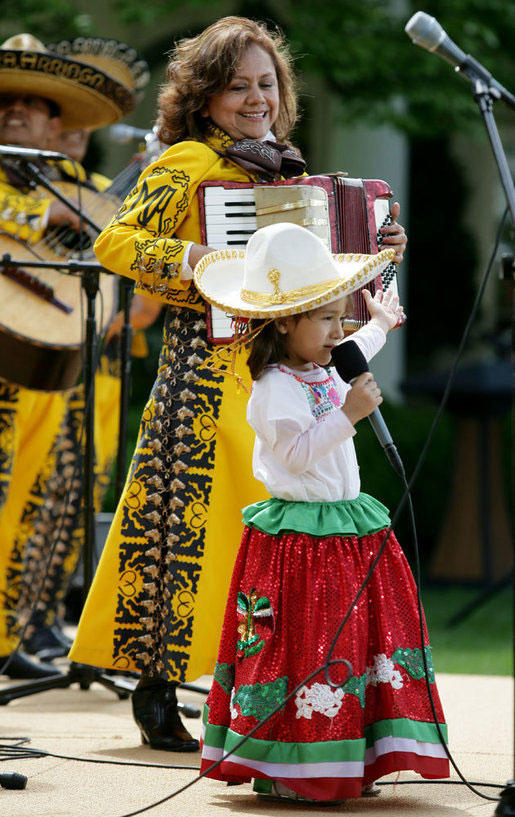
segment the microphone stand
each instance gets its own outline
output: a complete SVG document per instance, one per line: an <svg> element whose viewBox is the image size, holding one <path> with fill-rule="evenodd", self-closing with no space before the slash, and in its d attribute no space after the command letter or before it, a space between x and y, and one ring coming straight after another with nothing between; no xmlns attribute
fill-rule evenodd
<svg viewBox="0 0 515 817"><path fill-rule="evenodd" d="M501 94L495 87L490 85L479 65L477 71L474 60L470 59L460 69L471 81L473 85L473 96L478 106L484 122L501 179L511 217L513 227L515 228L515 188L493 113L493 105L496 100L501 98ZM455 626L463 620L492 596L510 582L510 574L489 585L477 598L472 600L449 620L449 626Z"/></svg>
<svg viewBox="0 0 515 817"><path fill-rule="evenodd" d="M124 322L121 329L120 340L120 366L121 370L120 391L120 412L118 448L116 464L115 491L115 503L117 504L123 491L127 472L126 461L129 395L131 367L131 356L130 352L132 336L132 327L130 321L130 309L133 291L133 281L124 277L120 283L120 304L124 314Z"/></svg>
<svg viewBox="0 0 515 817"><path fill-rule="evenodd" d="M465 73L471 79L473 86L473 96L478 106L484 122L498 169L510 212L513 227L515 227L515 188L493 113L493 103L502 96L496 88L489 85L479 74L475 73L473 67L468 66Z"/></svg>

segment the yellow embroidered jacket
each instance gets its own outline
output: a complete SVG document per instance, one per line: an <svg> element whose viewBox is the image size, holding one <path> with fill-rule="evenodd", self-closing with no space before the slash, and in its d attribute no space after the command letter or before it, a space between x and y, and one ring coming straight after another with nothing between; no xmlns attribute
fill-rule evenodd
<svg viewBox="0 0 515 817"><path fill-rule="evenodd" d="M33 244L38 242L44 233L45 225L45 215L51 203L51 199L46 191L38 190L26 192L12 185L3 169L0 165L0 229L9 234L23 241Z"/></svg>
<svg viewBox="0 0 515 817"><path fill-rule="evenodd" d="M205 142L185 141L173 145L143 171L136 186L127 197L122 206L95 243L95 252L102 265L112 271L133 279L137 282L136 290L170 305L187 306L200 311L204 309L203 301L190 280L181 280L180 272L186 244L190 242L200 243L200 225L197 189L203 181L229 180L241 182L256 181L252 174L219 154L233 141L222 131L213 127Z"/></svg>
<svg viewBox="0 0 515 817"><path fill-rule="evenodd" d="M0 165L0 230L22 241L32 245L41 240L46 228L47 212L54 198L45 188L41 187L31 191L28 187L20 188L12 185L4 168ZM98 191L104 191L110 184L110 180L100 174L94 173L89 176L81 165L70 161L63 161L52 164L56 180L67 179L72 182L76 179L83 183L89 180Z"/></svg>

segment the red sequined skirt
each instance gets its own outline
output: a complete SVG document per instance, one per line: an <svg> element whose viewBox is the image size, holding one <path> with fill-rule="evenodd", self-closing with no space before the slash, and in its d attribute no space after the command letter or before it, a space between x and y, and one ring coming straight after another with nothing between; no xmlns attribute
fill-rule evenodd
<svg viewBox="0 0 515 817"><path fill-rule="evenodd" d="M362 536L316 536L293 532L271 535L246 526L234 570L226 611L214 681L204 712L202 772L227 755L207 776L218 779L241 782L256 779L255 789L265 791L268 780L278 780L301 795L321 801L360 796L362 786L397 770L412 770L427 778L441 778L449 775L448 761L432 716L423 663L416 587L408 563L393 533L389 537L380 560L344 628L330 657L350 661L351 671L341 662L330 666L329 681L323 667L339 627L384 539L384 531ZM446 728L435 682L430 650L424 622L424 647L430 685L441 730L446 738ZM242 742L260 721L268 717L267 721ZM285 699L300 683L300 689L284 704ZM316 675L304 681L317 667L322 667Z"/></svg>

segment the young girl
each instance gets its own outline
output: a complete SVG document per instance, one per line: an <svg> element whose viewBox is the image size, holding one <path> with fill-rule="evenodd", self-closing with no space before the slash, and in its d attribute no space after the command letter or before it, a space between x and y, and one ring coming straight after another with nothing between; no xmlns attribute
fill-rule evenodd
<svg viewBox="0 0 515 817"><path fill-rule="evenodd" d="M344 339L342 325L349 308L350 294L377 273L391 249L374 256L331 256L318 239L299 226L280 224L257 231L237 260L218 252L204 258L195 270L195 281L203 296L236 315L267 320L250 324L251 347L249 365L254 382L246 416L256 435L252 468L273 498L244 508L245 530L233 574L213 685L206 706L201 770L230 753L208 776L232 782L255 780L254 790L269 796L328 802L379 792L373 781L388 773L409 768L428 778L448 776L448 763L432 717L423 669L415 584L403 553L392 532L381 557L330 656L329 650L339 626L380 547L389 524L388 511L381 503L360 491L360 476L352 440L356 423L383 401L371 373L362 374L352 386L342 381L331 364L331 350ZM352 337L368 360L383 346L387 332L405 317L396 297L364 294L371 320ZM350 676L341 663L329 667L329 682L323 669L308 681L303 680L328 658L350 661ZM426 639L425 650L439 723L445 728ZM269 714L271 718L240 746L235 745ZM273 710L299 685L297 693L272 716Z"/></svg>

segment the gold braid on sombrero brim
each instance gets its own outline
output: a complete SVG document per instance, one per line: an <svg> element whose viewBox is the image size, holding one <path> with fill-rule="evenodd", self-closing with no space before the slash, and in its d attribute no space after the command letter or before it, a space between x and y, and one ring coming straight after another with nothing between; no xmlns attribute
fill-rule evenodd
<svg viewBox="0 0 515 817"><path fill-rule="evenodd" d="M280 274L278 270L273 269L268 272L267 277L271 282L274 288L272 293L263 293L245 289L241 289L241 299L248 303L266 307L286 303L295 303L301 301L306 298L315 297L338 286L339 284L344 285L346 283L340 279L333 279L302 287L293 290L281 291L279 287L279 280Z"/></svg>

